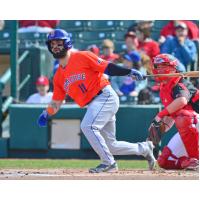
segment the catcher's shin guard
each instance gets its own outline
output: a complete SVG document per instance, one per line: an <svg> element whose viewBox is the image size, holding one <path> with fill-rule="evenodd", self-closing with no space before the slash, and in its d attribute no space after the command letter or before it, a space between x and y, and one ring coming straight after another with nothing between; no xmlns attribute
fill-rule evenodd
<svg viewBox="0 0 200 200"><path fill-rule="evenodd" d="M195 112L186 110L181 110L177 116L176 115L175 122L176 126L179 132L185 147L189 157L199 159L199 136L198 129L196 126L198 122L197 116Z"/></svg>
<svg viewBox="0 0 200 200"><path fill-rule="evenodd" d="M162 154L158 157L157 162L160 167L166 169L182 169L180 161L180 159L179 159L174 155L172 153L170 149L166 146L163 149Z"/></svg>

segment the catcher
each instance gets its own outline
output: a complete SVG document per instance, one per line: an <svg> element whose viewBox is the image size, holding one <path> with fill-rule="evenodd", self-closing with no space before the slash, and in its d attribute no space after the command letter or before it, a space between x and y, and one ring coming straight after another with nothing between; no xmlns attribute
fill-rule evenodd
<svg viewBox="0 0 200 200"><path fill-rule="evenodd" d="M150 140L156 145L161 141L162 135L166 132L172 127L174 123L178 131L172 138L168 144L168 145L164 147L162 153L157 160L158 164L161 168L168 169L197 169L199 161L199 146L198 142L199 138L198 125L199 101L199 91L190 82L185 79L181 77L160 77L155 79L160 83L160 96L164 109L158 113L151 124L149 128L149 133L148 140ZM178 65L178 60L171 55L167 54L160 54L153 58L153 64L152 68L153 74L163 74L176 73Z"/></svg>

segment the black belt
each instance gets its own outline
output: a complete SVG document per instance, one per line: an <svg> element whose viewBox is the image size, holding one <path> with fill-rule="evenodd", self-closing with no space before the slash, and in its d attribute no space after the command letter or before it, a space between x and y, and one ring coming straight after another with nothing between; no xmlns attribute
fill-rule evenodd
<svg viewBox="0 0 200 200"><path fill-rule="evenodd" d="M100 90L94 98L97 96L98 96L104 92L101 90Z"/></svg>
<svg viewBox="0 0 200 200"><path fill-rule="evenodd" d="M96 94L97 95L93 97L86 105L90 104L96 97L103 93L103 91L101 90Z"/></svg>

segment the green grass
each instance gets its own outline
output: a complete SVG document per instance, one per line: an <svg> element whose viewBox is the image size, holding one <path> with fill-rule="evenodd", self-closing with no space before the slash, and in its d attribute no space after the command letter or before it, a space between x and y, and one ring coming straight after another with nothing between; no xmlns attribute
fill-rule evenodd
<svg viewBox="0 0 200 200"><path fill-rule="evenodd" d="M92 167L94 167L100 163L100 161L98 160L83 160L67 159L69 160L62 159L64 160L58 159L0 159L0 169L10 169L15 168L20 169L24 168L29 169L44 169L49 168L54 169L63 168L86 169ZM120 169L146 169L147 167L147 162L143 160L119 160L117 162Z"/></svg>

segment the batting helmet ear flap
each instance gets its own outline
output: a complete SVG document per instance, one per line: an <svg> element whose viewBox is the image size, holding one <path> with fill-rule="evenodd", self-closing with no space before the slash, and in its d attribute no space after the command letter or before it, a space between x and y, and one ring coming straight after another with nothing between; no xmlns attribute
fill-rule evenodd
<svg viewBox="0 0 200 200"><path fill-rule="evenodd" d="M53 51L52 53L51 44L50 46L51 41L46 41L46 44L48 49L50 53L54 55Z"/></svg>
<svg viewBox="0 0 200 200"><path fill-rule="evenodd" d="M67 51L68 50L72 48L72 41L70 40L64 40L64 47Z"/></svg>
<svg viewBox="0 0 200 200"><path fill-rule="evenodd" d="M48 50L52 53L50 45L50 41L46 41L45 43L46 43Z"/></svg>

